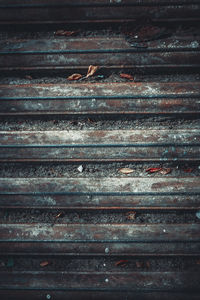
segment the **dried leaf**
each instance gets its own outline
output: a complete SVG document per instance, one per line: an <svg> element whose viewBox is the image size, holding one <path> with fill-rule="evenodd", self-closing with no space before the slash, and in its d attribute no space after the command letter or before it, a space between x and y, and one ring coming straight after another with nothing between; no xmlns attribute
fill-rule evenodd
<svg viewBox="0 0 200 300"><path fill-rule="evenodd" d="M171 168L162 168L160 171L161 174L165 175L171 173Z"/></svg>
<svg viewBox="0 0 200 300"><path fill-rule="evenodd" d="M150 264L147 260L146 264L147 268L150 268Z"/></svg>
<svg viewBox="0 0 200 300"><path fill-rule="evenodd" d="M74 74L73 74L66 79L71 80L78 80L83 77L81 76L83 75L76 73Z"/></svg>
<svg viewBox="0 0 200 300"><path fill-rule="evenodd" d="M61 212L57 214L55 218L58 218L62 216L64 214Z"/></svg>
<svg viewBox="0 0 200 300"><path fill-rule="evenodd" d="M50 264L49 263L48 261L44 261L40 263L41 268L42 267L44 267Z"/></svg>
<svg viewBox="0 0 200 300"><path fill-rule="evenodd" d="M160 168L156 167L158 168L150 168L146 169L146 172L151 173L153 173L158 172L162 170L162 168L158 167Z"/></svg>
<svg viewBox="0 0 200 300"><path fill-rule="evenodd" d="M123 78L131 80L134 80L133 76L129 74L123 73L122 74L121 72L120 77Z"/></svg>
<svg viewBox="0 0 200 300"><path fill-rule="evenodd" d="M130 220L135 220L136 214L136 212L132 211L134 212L131 212L127 213L127 219Z"/></svg>
<svg viewBox="0 0 200 300"><path fill-rule="evenodd" d="M74 31L71 31L59 30L55 32L55 35L60 36L71 36L75 34L76 33L78 32Z"/></svg>
<svg viewBox="0 0 200 300"><path fill-rule="evenodd" d="M151 173L159 172L164 175L169 174L171 172L171 168L162 168L158 167L156 168L148 168L146 171L146 172Z"/></svg>
<svg viewBox="0 0 200 300"><path fill-rule="evenodd" d="M200 265L200 260L197 260L196 263L198 265Z"/></svg>
<svg viewBox="0 0 200 300"><path fill-rule="evenodd" d="M93 123L91 124L95 123L95 121L89 118L87 118L89 123Z"/></svg>
<svg viewBox="0 0 200 300"><path fill-rule="evenodd" d="M138 261L136 261L136 264L137 268L141 268L142 267L142 263Z"/></svg>
<svg viewBox="0 0 200 300"><path fill-rule="evenodd" d="M126 266L128 262L128 260L121 260L117 262L114 264L117 266Z"/></svg>
<svg viewBox="0 0 200 300"><path fill-rule="evenodd" d="M183 171L186 173L191 173L193 170L193 168L188 168Z"/></svg>
<svg viewBox="0 0 200 300"><path fill-rule="evenodd" d="M96 66L90 65L88 69L88 71L86 77L87 78L94 75L95 71L96 72L98 68L98 66Z"/></svg>
<svg viewBox="0 0 200 300"><path fill-rule="evenodd" d="M27 76L26 74L25 79L32 80L33 79L32 76L28 75Z"/></svg>
<svg viewBox="0 0 200 300"><path fill-rule="evenodd" d="M118 170L120 171L119 172L123 173L124 174L129 174L134 172L134 170L129 168L122 168Z"/></svg>

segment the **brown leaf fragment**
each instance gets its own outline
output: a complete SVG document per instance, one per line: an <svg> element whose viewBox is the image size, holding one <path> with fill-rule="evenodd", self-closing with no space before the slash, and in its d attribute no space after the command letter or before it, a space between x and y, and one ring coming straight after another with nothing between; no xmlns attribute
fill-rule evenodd
<svg viewBox="0 0 200 300"><path fill-rule="evenodd" d="M115 264L115 266L121 266L122 267L127 265L128 261L129 260L120 260L121 261L117 261Z"/></svg>
<svg viewBox="0 0 200 300"><path fill-rule="evenodd" d="M171 173L171 168L162 168L160 171L161 174L165 175Z"/></svg>
<svg viewBox="0 0 200 300"><path fill-rule="evenodd" d="M85 78L87 78L94 75L95 71L96 72L98 68L98 66L96 66L90 65L88 69L88 70L87 74Z"/></svg>
<svg viewBox="0 0 200 300"><path fill-rule="evenodd" d="M185 171L183 172L187 173L191 173L193 170L193 168L188 168L183 170Z"/></svg>
<svg viewBox="0 0 200 300"><path fill-rule="evenodd" d="M90 118L87 118L88 122L93 124L94 123L96 122Z"/></svg>
<svg viewBox="0 0 200 300"><path fill-rule="evenodd" d="M141 268L142 267L142 263L138 261L136 261L136 264L137 268Z"/></svg>
<svg viewBox="0 0 200 300"><path fill-rule="evenodd" d="M32 76L28 75L27 76L26 74L25 79L32 80L33 79Z"/></svg>
<svg viewBox="0 0 200 300"><path fill-rule="evenodd" d="M150 268L150 262L147 261L146 264L147 268Z"/></svg>
<svg viewBox="0 0 200 300"><path fill-rule="evenodd" d="M129 74L123 73L122 74L121 72L120 77L123 78L131 80L134 80L133 76Z"/></svg>
<svg viewBox="0 0 200 300"><path fill-rule="evenodd" d="M118 170L120 171L119 172L123 173L124 174L129 174L134 172L134 170L130 168L122 168Z"/></svg>
<svg viewBox="0 0 200 300"><path fill-rule="evenodd" d="M56 36L71 36L75 34L76 33L78 32L74 31L70 31L62 30L57 30L55 33Z"/></svg>
<svg viewBox="0 0 200 300"><path fill-rule="evenodd" d="M50 264L49 263L48 261L44 261L40 263L41 268L42 267L44 267Z"/></svg>
<svg viewBox="0 0 200 300"><path fill-rule="evenodd" d="M76 73L74 74L73 74L66 79L71 80L78 80L83 77L81 76L83 75Z"/></svg>
<svg viewBox="0 0 200 300"><path fill-rule="evenodd" d="M61 212L57 214L55 218L58 218L62 216L64 214Z"/></svg>
<svg viewBox="0 0 200 300"><path fill-rule="evenodd" d="M136 214L136 212L132 211L130 212L128 212L126 216L128 220L135 220Z"/></svg>
<svg viewBox="0 0 200 300"><path fill-rule="evenodd" d="M156 168L150 168L146 169L146 172L151 173L153 173L158 172L162 170L162 168L158 167Z"/></svg>
<svg viewBox="0 0 200 300"><path fill-rule="evenodd" d="M196 263L198 265L200 265L200 260L197 260Z"/></svg>

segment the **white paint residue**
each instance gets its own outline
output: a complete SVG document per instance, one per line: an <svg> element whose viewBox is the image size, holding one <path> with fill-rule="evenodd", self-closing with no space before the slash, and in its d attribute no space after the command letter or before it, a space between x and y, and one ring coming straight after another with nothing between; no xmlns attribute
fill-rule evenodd
<svg viewBox="0 0 200 300"><path fill-rule="evenodd" d="M199 42L198 41L195 41L191 42L191 47L194 48L198 48L199 46Z"/></svg>
<svg viewBox="0 0 200 300"><path fill-rule="evenodd" d="M153 87L147 85L146 88L145 95L157 95L159 93L157 88L153 88Z"/></svg>
<svg viewBox="0 0 200 300"><path fill-rule="evenodd" d="M38 237L40 234L47 235L47 237L53 233L53 230L51 226L43 225L34 225L36 226L32 226L29 228L25 228L24 230L25 236L29 236L30 238L34 237Z"/></svg>

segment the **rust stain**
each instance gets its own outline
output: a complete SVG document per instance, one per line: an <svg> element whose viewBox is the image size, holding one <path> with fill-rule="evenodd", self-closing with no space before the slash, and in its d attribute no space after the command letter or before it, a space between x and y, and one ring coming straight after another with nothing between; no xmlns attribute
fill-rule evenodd
<svg viewBox="0 0 200 300"><path fill-rule="evenodd" d="M152 184L151 187L153 189L160 189L167 188L167 187L171 189L172 188L176 189L183 188L184 186L182 182L166 181L162 182L157 182Z"/></svg>

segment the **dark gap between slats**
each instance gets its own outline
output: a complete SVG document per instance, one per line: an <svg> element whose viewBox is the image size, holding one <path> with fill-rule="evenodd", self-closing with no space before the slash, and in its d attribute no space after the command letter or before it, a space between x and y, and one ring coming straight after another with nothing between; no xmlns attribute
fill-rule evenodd
<svg viewBox="0 0 200 300"><path fill-rule="evenodd" d="M148 210L148 208L141 210L132 210L128 209L124 210L102 210L98 209L88 210L82 210L81 207L75 210L63 209L50 209L46 208L40 209L28 209L19 206L17 209L7 209L1 208L0 215L0 223L8 224L11 223L45 223L49 224L53 226L56 224L102 224L110 223L108 224L170 224L189 223L187 224L196 223L200 223L200 220L197 216L198 209L192 211L188 210L176 211L175 209L166 211L161 210Z"/></svg>
<svg viewBox="0 0 200 300"><path fill-rule="evenodd" d="M46 115L38 116L26 116L22 117L18 116L1 116L0 121L0 131L7 131L11 130L16 131L29 131L62 130L82 130L86 129L99 130L104 130L129 129L133 130L140 129L193 129L200 128L200 120L198 115L192 115L181 116L180 114L163 116L150 114L150 115L114 115L107 115L107 116L99 114L100 115L89 115L81 116L77 115L67 116L58 116L54 115L50 116Z"/></svg>
<svg viewBox="0 0 200 300"><path fill-rule="evenodd" d="M145 177L149 178L154 177L191 177L200 176L200 164L195 163L191 161L190 163L184 163L174 162L170 163L166 162L162 162L154 163L156 162L136 163L122 163L118 162L114 163L81 163L81 162L70 164L72 163L31 163L27 164L21 163L0 163L0 177L19 178L29 178L33 177L42 178L66 178L75 177L79 178L120 177L126 178L133 177ZM170 169L168 174L164 174L157 172L149 174L145 171L149 168L159 168ZM119 170L123 168L129 168L133 170L133 172L129 174L124 174ZM82 165L82 173L77 169Z"/></svg>

